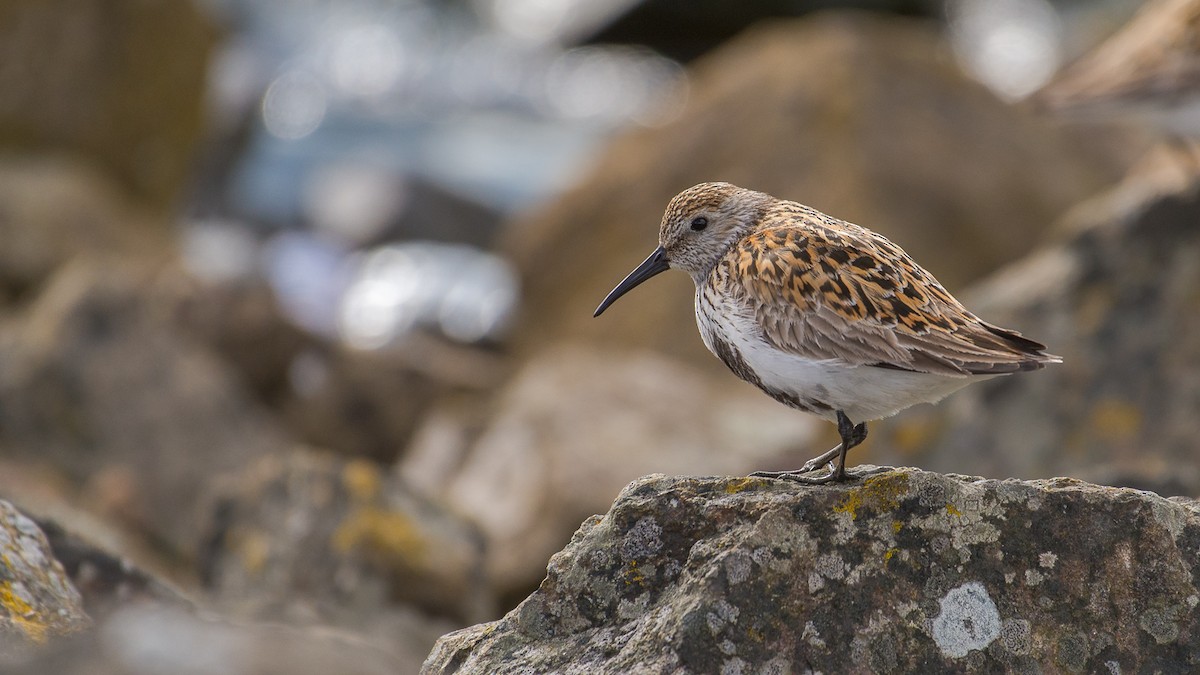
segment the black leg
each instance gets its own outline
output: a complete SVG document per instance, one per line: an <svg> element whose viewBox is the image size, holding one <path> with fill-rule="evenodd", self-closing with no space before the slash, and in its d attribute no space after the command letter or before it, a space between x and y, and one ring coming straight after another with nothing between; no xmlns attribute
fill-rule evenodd
<svg viewBox="0 0 1200 675"><path fill-rule="evenodd" d="M815 485L846 480L851 477L845 472L845 461L848 451L863 442L867 436L867 428L865 422L854 425L840 409L837 413L838 432L841 438L839 445L811 460L798 470L770 472L764 471L751 472L750 476L785 479ZM828 474L811 478L805 475L828 463L832 464L834 457L838 458L836 466L832 466Z"/></svg>
<svg viewBox="0 0 1200 675"><path fill-rule="evenodd" d="M867 435L866 422L854 425L841 410L837 411L838 428L841 438L839 458L837 466L821 483L846 480L845 462L848 451L864 441Z"/></svg>

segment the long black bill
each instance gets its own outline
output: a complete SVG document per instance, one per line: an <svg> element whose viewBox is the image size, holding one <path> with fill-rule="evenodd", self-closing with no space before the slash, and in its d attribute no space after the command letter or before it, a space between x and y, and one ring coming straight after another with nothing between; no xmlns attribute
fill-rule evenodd
<svg viewBox="0 0 1200 675"><path fill-rule="evenodd" d="M593 316L597 317L608 307L620 297L638 285L656 275L670 268L663 248L659 247L610 292L606 298L600 303Z"/></svg>

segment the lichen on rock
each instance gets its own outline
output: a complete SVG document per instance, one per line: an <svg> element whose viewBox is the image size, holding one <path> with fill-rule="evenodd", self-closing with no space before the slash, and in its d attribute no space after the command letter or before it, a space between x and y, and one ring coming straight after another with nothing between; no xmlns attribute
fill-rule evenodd
<svg viewBox="0 0 1200 675"><path fill-rule="evenodd" d="M1200 641L1191 611L1200 600L1193 574L1200 571L1200 508L1192 501L1062 479L1042 481L993 480L904 469L862 469L862 480L817 488L770 480L649 476L627 486L605 517L586 520L568 546L552 558L540 588L503 619L444 635L424 665L425 673L820 672L1064 671L1137 672L1164 664L1193 669Z"/></svg>
<svg viewBox="0 0 1200 675"><path fill-rule="evenodd" d="M45 536L35 523L6 501L0 501L0 656L6 655L16 647L44 644L51 636L72 633L90 625L90 620L83 610L81 597L53 555Z"/></svg>

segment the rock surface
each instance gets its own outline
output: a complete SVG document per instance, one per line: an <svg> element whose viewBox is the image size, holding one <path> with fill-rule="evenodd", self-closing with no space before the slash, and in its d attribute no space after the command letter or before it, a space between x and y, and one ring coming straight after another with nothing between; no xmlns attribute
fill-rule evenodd
<svg viewBox="0 0 1200 675"><path fill-rule="evenodd" d="M605 509L622 486L636 476L652 472L739 474L774 463L784 452L808 446L821 422L778 404L731 377L717 381L692 368L649 353L632 354L563 347L532 359L494 401L493 411L478 438L464 447L432 438L438 434L426 432L401 465L403 473L413 485L434 486L435 497L477 522L487 537L489 579L501 594L515 600L525 596L541 578L546 560L567 542L580 520Z"/></svg>
<svg viewBox="0 0 1200 675"><path fill-rule="evenodd" d="M35 523L6 501L0 501L0 656L7 656L24 646L44 644L49 638L75 632L90 626L90 620L84 611L81 597L62 567L55 559L45 536Z"/></svg>
<svg viewBox="0 0 1200 675"><path fill-rule="evenodd" d="M351 456L369 458L383 464L391 464L401 455L437 398L459 388L492 390L497 384L500 365L493 357L467 348L440 343L434 337L407 341L402 345L374 351L359 350L333 345L319 345L298 354L290 372L298 374L288 395L279 402L279 409L286 424L307 443ZM467 378L459 378L448 370L471 371Z"/></svg>
<svg viewBox="0 0 1200 675"><path fill-rule="evenodd" d="M214 600L235 613L265 618L306 618L360 630L373 628L374 617L403 603L468 623L496 615L484 573L482 536L469 522L411 491L404 483L365 460L347 460L327 453L298 449L284 456L265 458L250 467L215 500L211 528L199 571Z"/></svg>
<svg viewBox="0 0 1200 675"><path fill-rule="evenodd" d="M1200 600L1200 509L1194 501L1061 479L1028 482L862 467L863 480L818 488L760 479L644 477L625 488L606 516L587 519L566 548L551 559L542 587L501 620L445 635L425 663L423 673L504 673L1095 672L1186 672L1200 667L1200 632L1195 609Z"/></svg>
<svg viewBox="0 0 1200 675"><path fill-rule="evenodd" d="M241 468L258 457L290 448L285 432L255 402L234 373L214 355L179 333L153 297L154 271L131 262L121 268L92 258L63 266L8 326L0 327L0 441L7 457L46 464L100 498L101 512L151 536L179 554L194 550L198 532L199 500L210 477Z"/></svg>
<svg viewBox="0 0 1200 675"><path fill-rule="evenodd" d="M690 98L680 118L664 127L631 132L615 140L588 175L559 199L510 224L503 246L522 271L527 313L514 342L527 355L562 337L614 347L634 346L658 349L716 372L725 368L705 350L694 329L691 280L679 273L665 274L626 297L599 321L590 315L604 295L654 248L663 210L674 193L702 181L725 180L811 205L832 215L865 225L895 240L953 290L1034 248L1044 230L1069 207L1118 180L1127 163L1107 151L1111 133L1089 135L1086 139L1004 103L960 72L931 26L859 15L829 14L752 28L699 61L690 69Z"/></svg>
<svg viewBox="0 0 1200 675"><path fill-rule="evenodd" d="M1167 494L1200 495L1200 470L1196 466L1196 411L1200 409L1200 264L1200 168L1179 164L1177 154L1168 152L1146 161L1123 185L1075 209L1060 228L1060 241L996 275L963 298L976 313L994 323L1021 330L1063 357L1065 363L1036 373L992 380L967 388L936 407L920 406L872 428L873 457L944 471L967 470L985 475L1027 477L1069 475L1088 480L1148 488Z"/></svg>
<svg viewBox="0 0 1200 675"><path fill-rule="evenodd" d="M82 597L84 610L96 621L101 621L120 609L134 603L154 604L185 609L194 609L194 601L184 595L170 583L141 568L130 559L114 554L86 537L66 529L56 522L39 518L37 522L47 539L53 558L63 569Z"/></svg>
<svg viewBox="0 0 1200 675"><path fill-rule="evenodd" d="M297 327L281 313L271 288L263 282L241 279L214 283L183 276L166 280L154 289L180 332L226 361L259 401L272 411L298 441L350 456L370 458L383 464L392 463L407 445L435 399L449 392L493 390L508 369L500 357L480 349L452 344L431 336L414 336L385 349L361 350L330 343Z"/></svg>

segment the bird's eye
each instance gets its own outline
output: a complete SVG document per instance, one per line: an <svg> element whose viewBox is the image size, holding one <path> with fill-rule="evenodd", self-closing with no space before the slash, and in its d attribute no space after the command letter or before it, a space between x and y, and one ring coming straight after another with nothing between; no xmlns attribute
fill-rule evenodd
<svg viewBox="0 0 1200 675"><path fill-rule="evenodd" d="M690 226L692 230L697 231L702 231L707 227L708 223L708 219L702 216L696 218L692 220Z"/></svg>

